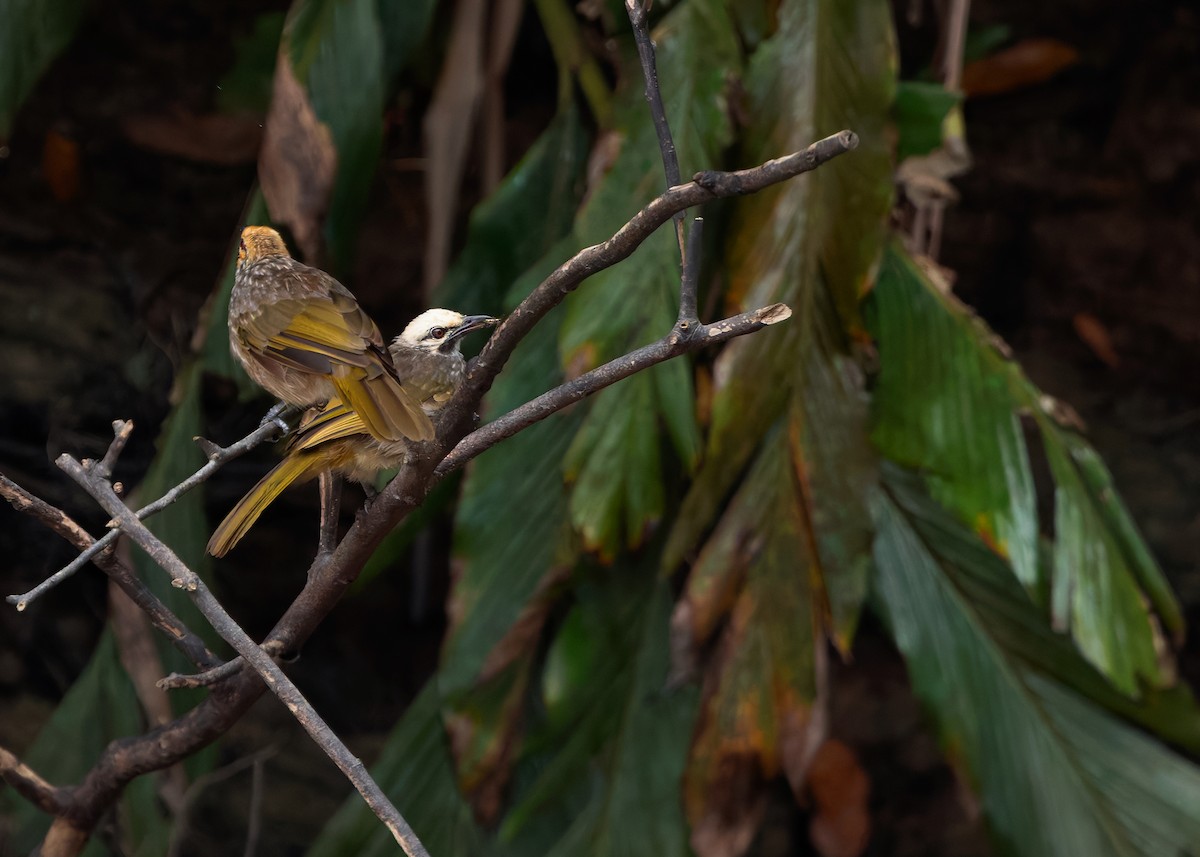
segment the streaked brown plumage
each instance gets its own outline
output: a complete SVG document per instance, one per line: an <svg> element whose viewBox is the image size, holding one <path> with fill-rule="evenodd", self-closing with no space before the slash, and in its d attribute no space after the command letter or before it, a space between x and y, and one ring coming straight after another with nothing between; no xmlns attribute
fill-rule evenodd
<svg viewBox="0 0 1200 857"><path fill-rule="evenodd" d="M426 440L433 437L432 425L414 397L403 387L378 329L346 288L330 275L292 259L278 233L269 227L249 226L243 230L228 319L232 352L259 385L285 402L303 407L323 404L336 398L344 402L360 416L367 433L381 441Z"/></svg>
<svg viewBox="0 0 1200 857"><path fill-rule="evenodd" d="M242 538L268 505L289 485L308 480L327 470L361 483L371 484L380 471L401 465L407 452L407 442L372 438L361 415L334 397L324 407L309 412L290 440L284 459L250 490L218 526L208 544L208 553L222 557ZM465 361L460 352L461 339L466 333L496 324L499 320L484 316L465 316L449 310L432 309L417 316L393 342L389 350L406 390L419 400L426 414L437 412L453 394L465 374Z"/></svg>

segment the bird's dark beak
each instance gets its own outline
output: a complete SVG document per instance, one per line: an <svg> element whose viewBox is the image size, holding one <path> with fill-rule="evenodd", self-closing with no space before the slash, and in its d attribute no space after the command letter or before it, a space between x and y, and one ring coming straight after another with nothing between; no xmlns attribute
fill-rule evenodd
<svg viewBox="0 0 1200 857"><path fill-rule="evenodd" d="M488 327L496 326L500 321L498 318L482 315L471 315L469 316L464 316L462 323L450 333L448 339L453 340L457 339L470 332Z"/></svg>

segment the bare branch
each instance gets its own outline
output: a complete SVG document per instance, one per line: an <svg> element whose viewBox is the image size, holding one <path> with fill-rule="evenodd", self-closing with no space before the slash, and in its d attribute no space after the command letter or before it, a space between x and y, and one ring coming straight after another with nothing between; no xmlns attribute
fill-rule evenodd
<svg viewBox="0 0 1200 857"><path fill-rule="evenodd" d="M135 426L131 420L117 420L112 423L114 438L104 456L97 466L98 471L107 479L111 477L113 469L119 456L125 447Z"/></svg>
<svg viewBox="0 0 1200 857"><path fill-rule="evenodd" d="M156 686L164 690L210 686L242 671L245 665L244 659L239 656L217 666L199 673L190 675L172 673L156 682ZM283 653L283 646L279 641L267 640L259 647L272 658L279 659Z"/></svg>
<svg viewBox="0 0 1200 857"><path fill-rule="evenodd" d="M499 326L478 357L469 365L467 376L454 398L444 409L437 427L465 424L518 344L540 320L588 277L600 270L608 268L630 256L645 239L676 213L713 199L749 194L812 170L832 159L857 147L859 138L851 131L843 131L812 144L806 149L752 168L730 172L708 171L697 174L692 182L670 188L642 209L607 241L584 249L562 264L531 292Z"/></svg>
<svg viewBox="0 0 1200 857"><path fill-rule="evenodd" d="M436 475L441 477L460 467L490 447L560 410L614 383L671 358L759 330L764 327L783 321L791 316L791 310L785 304L776 304L687 331L678 325L666 337L609 362L547 392L480 428L463 438L436 468Z"/></svg>
<svg viewBox="0 0 1200 857"><path fill-rule="evenodd" d="M208 459L207 463L192 475L158 499L139 510L135 515L142 520L160 511L209 478L227 462L244 454L267 440L271 440L280 434L278 423L266 422L248 436L225 448L221 448L203 438L195 438ZM6 601L23 611L30 603L74 574L101 552L105 550L117 539L118 531L112 530L99 539L90 543L72 562L26 593L7 596ZM119 433L121 427L127 425L132 430L132 421L115 421L113 430ZM106 462L118 442L116 437L105 458ZM118 450L124 446L123 440Z"/></svg>
<svg viewBox="0 0 1200 857"><path fill-rule="evenodd" d="M370 776L362 762L354 756L269 655L251 639L218 602L201 579L152 533L120 499L109 482L96 469L79 462L69 455L61 455L55 463L69 475L118 521L120 528L160 566L172 576L172 585L185 589L213 628L252 666L316 742L343 772L410 857L429 857L411 828Z"/></svg>
<svg viewBox="0 0 1200 857"><path fill-rule="evenodd" d="M40 847L36 853L43 857L72 857L81 853L86 846L89 838L89 832L81 828L73 819L66 817L55 817Z"/></svg>
<svg viewBox="0 0 1200 857"><path fill-rule="evenodd" d="M93 551L97 566L136 604L145 612L153 625L186 657L198 666L208 667L219 663L219 659L209 651L203 641L186 627L162 601L145 586L130 567L123 562L111 551ZM88 552L98 544L80 525L59 509L34 496L0 473L0 495L19 511L26 512L77 548ZM23 610L26 604L18 601L17 610Z"/></svg>
<svg viewBox="0 0 1200 857"><path fill-rule="evenodd" d="M632 28L644 79L645 97L649 105L651 117L657 135L668 189L680 184L681 175L676 149L666 113L658 78L654 45L647 28L647 12L649 4L639 0L624 0ZM683 230L683 211L674 214L675 231L682 261L686 264L686 255Z"/></svg>
<svg viewBox="0 0 1200 857"><path fill-rule="evenodd" d="M0 778L20 794L44 812L60 815L68 803L65 790L51 784L18 759L14 753L0 746Z"/></svg>
<svg viewBox="0 0 1200 857"><path fill-rule="evenodd" d="M187 675L174 672L158 680L156 686L164 690L201 687L211 686L241 671L245 665L245 661L240 656L215 667L196 674Z"/></svg>
<svg viewBox="0 0 1200 857"><path fill-rule="evenodd" d="M701 265L701 246L703 231L703 217L694 217L687 238L687 248L683 255L679 309L677 322L681 329L686 330L699 323L697 303L698 282Z"/></svg>

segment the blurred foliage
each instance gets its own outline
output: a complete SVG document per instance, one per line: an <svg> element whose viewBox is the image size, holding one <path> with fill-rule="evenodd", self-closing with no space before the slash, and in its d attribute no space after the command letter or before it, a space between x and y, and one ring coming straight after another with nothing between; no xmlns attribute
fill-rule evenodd
<svg viewBox="0 0 1200 857"><path fill-rule="evenodd" d="M961 101L961 95L949 91L938 84L915 81L901 81L897 87L894 112L898 135L896 154L897 162L911 156L928 154L942 145L942 124L951 109Z"/></svg>
<svg viewBox="0 0 1200 857"><path fill-rule="evenodd" d="M41 729L37 742L23 756L22 760L51 783L79 783L111 740L139 733L145 728L142 710L132 684L121 664L112 630L106 630L100 639L90 662L60 702L51 718ZM132 782L126 790L120 805L120 814L138 833L138 846L134 853L146 856L165 853L170 827L158 805L156 777L144 777ZM49 829L51 818L7 788L0 796L0 808L10 820L11 841L3 844L15 854L32 854ZM108 852L99 840L93 838L84 853L85 857L98 857Z"/></svg>
<svg viewBox="0 0 1200 857"><path fill-rule="evenodd" d="M8 138L18 109L49 65L71 40L83 17L85 0L1 0L0 5L0 145Z"/></svg>
<svg viewBox="0 0 1200 857"><path fill-rule="evenodd" d="M224 112L234 112L242 110L265 113L270 102L277 53L285 17L283 13L273 12L258 16L254 21L253 30L235 39L235 60L218 85L217 107Z"/></svg>
<svg viewBox="0 0 1200 857"><path fill-rule="evenodd" d="M402 563L410 538L438 509L453 510L455 567L439 669L393 730L373 772L435 855L738 855L756 836L769 790L782 778L803 804L808 765L819 744L825 657L850 654L864 606L884 617L950 758L978 793L999 854L1182 854L1200 842L1200 771L1170 746L1200 751L1200 713L1175 674L1170 643L1184 632L1181 610L1098 457L1056 404L1033 386L991 331L952 295L937 269L887 239L895 162L936 148L959 98L927 83L899 82L889 5L884 0L682 0L654 13L659 74L683 172L754 165L847 127L859 133L859 149L798 180L706 210L702 305L735 312L783 300L794 309L792 321L692 359L675 360L617 384L484 453L436 503L384 542L359 586ZM506 313L575 250L603 240L664 188L662 165L621 3L600 3L601 25L612 35L616 88L580 65L579 31L547 0L537 6L564 80L556 117L496 192L474 210L460 257L436 293L436 303L472 312ZM285 17L261 16L240 40L219 101L224 110L264 109L276 55L289 64L336 149L338 169L323 227L334 269L346 267L381 151L385 105L410 54L423 44L435 4L352 0L295 0ZM621 265L591 278L520 345L485 402L485 420L502 414L550 387L668 332L675 319L680 270L674 233L664 228ZM54 779L75 779L108 739L142 729L141 716L107 638L29 759ZM159 491L198 465L201 373L241 376L228 356L225 323L233 252L210 304L204 348L183 370L144 495ZM354 795L311 847L314 855L394 853L391 837ZM167 827L146 777L133 784L123 808L132 853L158 853ZM201 494L196 492L155 525L183 558L204 569ZM262 194L252 191L245 220L266 220ZM1038 487L1054 497L1051 520L1038 517ZM20 73L43 68L54 50L43 49ZM69 746L70 770L46 748Z"/></svg>

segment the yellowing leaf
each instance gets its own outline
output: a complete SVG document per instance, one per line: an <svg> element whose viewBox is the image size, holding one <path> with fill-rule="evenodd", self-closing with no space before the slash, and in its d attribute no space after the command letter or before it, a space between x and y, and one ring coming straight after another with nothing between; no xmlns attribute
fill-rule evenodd
<svg viewBox="0 0 1200 857"><path fill-rule="evenodd" d="M818 575L811 574L810 546L787 436L777 431L769 440L696 563L676 615L712 614L711 598L724 602L734 581L742 583L705 678L706 691L684 788L685 806L693 829L692 846L703 857L742 854L759 825L767 781L784 772L800 787L816 735L810 711L816 689L814 644L825 602ZM695 647L704 643L706 638L700 634L687 641ZM711 630L693 625L692 632Z"/></svg>
<svg viewBox="0 0 1200 857"><path fill-rule="evenodd" d="M747 84L751 123L740 160L748 164L804 147L814 139L846 126L855 130L862 141L859 149L811 174L738 201L733 213L726 263L734 312L782 300L796 312L790 324L733 342L717 360L711 428L703 462L664 549L663 570L672 571L696 549L768 431L787 413L794 424L786 429L806 448L795 458L803 473L796 489L811 489L802 503L806 515L820 517L816 541L835 606L835 635L844 648L852 634L865 585L869 533L861 497L873 478L873 454L865 440L863 383L848 344L857 323L857 303L878 261L892 192L891 165L884 123L895 88L890 11L884 2L848 4L818 0L782 4L779 29L754 55Z"/></svg>
<svg viewBox="0 0 1200 857"><path fill-rule="evenodd" d="M889 252L871 301L872 326L877 338L881 369L875 390L873 439L886 457L922 471L931 494L1012 565L1013 571L1035 600L1042 604L1058 629L1070 633L1081 653L1126 695L1139 696L1144 685L1163 687L1175 682L1173 659L1159 635L1151 609L1168 630L1179 633L1183 624L1179 606L1115 493L1109 475L1088 445L1054 420L1041 396L988 329L895 246ZM1042 526L1053 533L1053 563L1039 563L1039 529L1028 448L1018 415L1022 411L1031 415L1039 431L1055 485L1055 518Z"/></svg>

